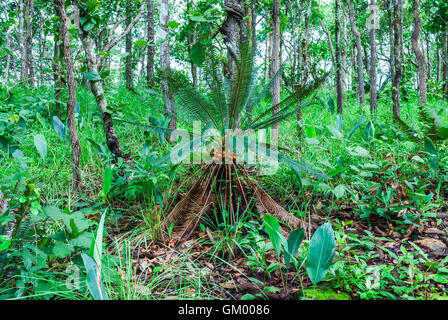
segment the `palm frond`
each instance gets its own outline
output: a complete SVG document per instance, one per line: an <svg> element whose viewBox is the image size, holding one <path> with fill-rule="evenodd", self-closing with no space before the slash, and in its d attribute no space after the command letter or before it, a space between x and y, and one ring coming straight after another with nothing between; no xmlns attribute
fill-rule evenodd
<svg viewBox="0 0 448 320"><path fill-rule="evenodd" d="M273 110L280 109L281 113L285 112L290 106L296 103L301 99L303 100L314 92L318 88L324 83L329 74L330 73L326 73L313 81L307 84L302 85L295 89L293 93L284 99L274 106L270 107L255 118L249 126L249 128L253 128L256 123L268 115L272 114Z"/></svg>
<svg viewBox="0 0 448 320"><path fill-rule="evenodd" d="M410 139L412 140L416 139L416 138L420 140L421 139L420 135L417 130L413 127L409 125L405 122L398 116L395 114L393 115L394 119L403 133Z"/></svg>
<svg viewBox="0 0 448 320"><path fill-rule="evenodd" d="M241 43L240 54L240 58L237 62L237 67L230 84L230 90L228 102L229 116L229 127L233 128L238 120L241 111L245 109L253 88L254 86L254 51L250 43L246 41Z"/></svg>
<svg viewBox="0 0 448 320"><path fill-rule="evenodd" d="M185 108L194 115L195 119L202 121L208 128L214 127L219 131L220 127L216 121L216 113L213 104L197 90L185 76L179 72L171 70L164 70L162 73L167 80L171 89L179 101L183 102L180 106Z"/></svg>

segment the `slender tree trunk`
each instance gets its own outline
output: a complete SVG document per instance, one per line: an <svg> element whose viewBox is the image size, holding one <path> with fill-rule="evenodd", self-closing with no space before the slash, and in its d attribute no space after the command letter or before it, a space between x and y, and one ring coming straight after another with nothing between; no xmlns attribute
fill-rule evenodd
<svg viewBox="0 0 448 320"><path fill-rule="evenodd" d="M345 92L347 87L346 83L347 63L347 36L346 15L345 8L346 7L342 6L342 44L341 65L341 69L342 87L342 91Z"/></svg>
<svg viewBox="0 0 448 320"><path fill-rule="evenodd" d="M9 82L10 70L11 62L12 51L10 38L11 36L11 32L13 28L13 26L10 26L6 34L6 49L10 51L11 53L11 54L7 52L6 59L5 74L4 83L5 81L5 86L8 87Z"/></svg>
<svg viewBox="0 0 448 320"><path fill-rule="evenodd" d="M346 0L347 5L349 10L349 15L352 33L355 39L357 51L357 78L358 82L357 89L360 103L363 105L365 102L364 77L363 79L362 53L361 39L356 25L355 18L354 8L352 5L350 0Z"/></svg>
<svg viewBox="0 0 448 320"><path fill-rule="evenodd" d="M197 40L197 35L196 30L192 30L193 35L191 35L191 32L187 32L187 47L188 53L190 56L191 50L193 45L194 46ZM195 63L190 59L190 63L192 78L194 87L197 87L197 67ZM189 12L191 9L191 2L187 0L187 11L185 12Z"/></svg>
<svg viewBox="0 0 448 320"><path fill-rule="evenodd" d="M224 39L224 43L227 49L227 62L225 70L226 77L230 79L234 76L234 74L239 53L240 29L242 25L242 21L245 15L242 4L243 0L224 0L224 7L226 10L226 18L223 24L220 29L221 35L222 33Z"/></svg>
<svg viewBox="0 0 448 320"><path fill-rule="evenodd" d="M106 138L106 143L112 154L116 157L123 157L119 140L114 127L111 113L108 109L108 104L104 92L102 84L102 80L99 81L90 81L91 90L98 105L100 113L102 118L103 126ZM88 33L80 25L80 37L82 41L87 60L88 71L98 73L99 69L97 55L95 49L95 43Z"/></svg>
<svg viewBox="0 0 448 320"><path fill-rule="evenodd" d="M32 31L33 13L34 0L28 0L26 8L25 16L26 28L26 55L25 66L28 78L28 83L32 86L34 86L34 69L33 65L32 44L32 40L33 36Z"/></svg>
<svg viewBox="0 0 448 320"><path fill-rule="evenodd" d="M447 93L448 85L448 31L444 31L442 34L442 82L444 83L442 87L442 91L444 96L448 99L448 91Z"/></svg>
<svg viewBox="0 0 448 320"><path fill-rule="evenodd" d="M373 20L377 19L375 13L372 8L371 14L372 16L372 24L370 27L370 56L371 60L370 67L371 67L370 72L370 109L371 113L375 113L377 109L377 64L376 41L376 37L375 21ZM375 0L370 1L371 6L375 6Z"/></svg>
<svg viewBox="0 0 448 320"><path fill-rule="evenodd" d="M61 24L58 29L54 35L54 46L52 67L54 83L55 99L55 105L58 112L58 117L61 118L62 116L62 112L60 104L60 100L61 92L63 87L62 78L62 68L61 63L62 47L59 43L60 36L61 32ZM54 4L56 11L59 10Z"/></svg>
<svg viewBox="0 0 448 320"><path fill-rule="evenodd" d="M340 36L340 4L341 4L340 0L336 0L335 3L335 45L336 43L335 52L335 56L336 62L335 60L336 72L336 87L337 109L338 113L341 114L343 113L343 92L342 73L343 75L341 60L341 48L342 46Z"/></svg>
<svg viewBox="0 0 448 320"><path fill-rule="evenodd" d="M393 113L400 117L400 94L402 74L402 61L403 57L402 48L402 0L394 0L394 9L393 30L394 38L393 51L394 73L392 77L392 93L393 109Z"/></svg>
<svg viewBox="0 0 448 320"><path fill-rule="evenodd" d="M419 14L419 0L413 0L413 9L414 29L411 37L412 47L416 57L418 68L418 77L419 99L419 103L422 105L426 105L427 101L426 85L425 66L425 61L424 56L419 46L419 38L421 27L421 22Z"/></svg>
<svg viewBox="0 0 448 320"><path fill-rule="evenodd" d="M436 56L436 82L439 83L441 78L441 71L442 67L441 62L441 51L439 47L437 47Z"/></svg>
<svg viewBox="0 0 448 320"><path fill-rule="evenodd" d="M272 69L271 78L278 72L280 65L280 21L279 16L280 4L281 0L274 0L272 14L272 25L273 23L272 42ZM281 76L279 76L275 79L272 91L272 101L273 107L280 102L281 82ZM271 138L271 143L277 145L278 138L279 134L279 124L277 123L273 126ZM273 109L273 114L276 114L278 112L278 108Z"/></svg>
<svg viewBox="0 0 448 320"><path fill-rule="evenodd" d="M159 12L161 33L161 39L166 39L160 46L160 60L161 68L166 70L170 68L170 52L169 33L169 29L167 25L169 21L169 0L161 0ZM174 107L174 98L172 93L168 85L167 81L163 80L161 84L162 91L164 96L164 100L165 116L170 116L170 119L168 127L171 129L176 129L176 119L175 117L176 111ZM168 134L166 139L169 139Z"/></svg>
<svg viewBox="0 0 448 320"><path fill-rule="evenodd" d="M430 86L431 80L431 64L430 45L430 36L429 31L426 35L426 57L427 67L426 65L427 71L427 77L426 75L427 81L427 90L429 91L431 90Z"/></svg>
<svg viewBox="0 0 448 320"><path fill-rule="evenodd" d="M127 89L132 90L133 90L133 68L132 64L133 56L133 50L132 31L126 35L126 51L127 55L126 56L125 71L126 85ZM127 27L131 24L132 20L132 2L130 1L129 0L126 6L126 25Z"/></svg>
<svg viewBox="0 0 448 320"><path fill-rule="evenodd" d="M65 12L64 6L65 0L55 0L58 15L61 19L60 36L63 42L63 51L66 69L67 81L69 92L69 100L67 104L67 119L70 136L70 141L72 148L72 158L73 180L72 184L75 191L81 191L81 184L80 167L79 165L81 152L81 148L75 123L75 116L74 118L76 100L75 83L73 68L73 62L71 56L69 33L67 27L69 24L69 20Z"/></svg>
<svg viewBox="0 0 448 320"><path fill-rule="evenodd" d="M24 15L25 15L24 8L24 0L18 0L19 21L18 36L20 52L21 53L20 60L20 74L21 74L20 78L22 82L23 82L27 81L28 73L26 68L27 62L26 64L27 56L26 58L27 52L25 42L25 38Z"/></svg>
<svg viewBox="0 0 448 320"><path fill-rule="evenodd" d="M146 76L146 80L148 87L153 88L154 70L154 58L155 54L154 45L154 5L153 0L147 0L147 25L148 41L147 54L147 58L146 69L147 67Z"/></svg>
<svg viewBox="0 0 448 320"><path fill-rule="evenodd" d="M320 24L326 35L327 35L330 52L332 59L333 64L336 65L336 56L331 37L331 35L328 29L320 17L319 22L320 20Z"/></svg>

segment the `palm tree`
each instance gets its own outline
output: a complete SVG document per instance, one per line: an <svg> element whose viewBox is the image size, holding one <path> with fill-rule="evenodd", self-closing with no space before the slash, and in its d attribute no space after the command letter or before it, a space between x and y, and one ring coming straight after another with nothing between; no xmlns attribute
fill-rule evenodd
<svg viewBox="0 0 448 320"><path fill-rule="evenodd" d="M248 116L270 92L272 85L282 69L265 85L256 85L257 73L254 63L254 51L249 42L242 42L236 71L232 79L226 80L219 68L219 64L212 51L206 58L204 65L208 92L204 95L181 73L168 69L163 74L176 98L176 115L171 115L183 122L191 123L191 120L197 120L206 126L203 130L215 130L221 138L221 147L212 151L213 162L199 165L195 172L183 180L178 190L189 184L191 185L184 196L172 196L172 201L166 205L166 214L161 225L166 228L173 223L181 226L178 239L187 240L205 213L213 209L228 212L230 224L234 222L239 211L243 208L248 208L251 202L249 195L256 199L257 210L270 214L290 226L297 227L301 225L300 220L272 199L253 177L253 171L245 162L248 158L229 147L233 138L229 133L229 129L242 135L250 130L265 129L297 113L297 108L292 108L299 100L304 101L302 105L311 105L311 99L305 100L325 81L327 74L317 77L313 82L296 87L294 92L277 104L266 110L256 117ZM316 178L327 179L327 176L307 162L294 160L277 151L282 148L264 143L257 143L245 135L244 142L248 149L256 153L268 154L289 165L298 177L303 173L308 173ZM189 132L192 139L181 143L179 149L186 148L193 151L194 144L204 147L204 139ZM152 130L170 134L171 130L158 126L148 125ZM157 164L169 163L170 153L158 159ZM279 110L273 116L271 110ZM185 113L185 118L179 115Z"/></svg>

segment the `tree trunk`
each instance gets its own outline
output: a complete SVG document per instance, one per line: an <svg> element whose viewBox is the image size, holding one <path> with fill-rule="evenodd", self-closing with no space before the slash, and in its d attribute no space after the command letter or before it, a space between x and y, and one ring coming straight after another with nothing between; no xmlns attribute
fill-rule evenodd
<svg viewBox="0 0 448 320"><path fill-rule="evenodd" d="M26 28L26 53L25 68L27 73L28 83L32 86L34 86L34 69L33 65L32 44L32 39L33 37L32 30L33 12L34 0L28 0L26 8L25 16Z"/></svg>
<svg viewBox="0 0 448 320"><path fill-rule="evenodd" d="M342 40L343 44L342 44L341 65L341 69L342 87L342 91L345 92L347 87L346 84L347 63L347 34L346 17L346 13L345 8L346 7L342 6Z"/></svg>
<svg viewBox="0 0 448 320"><path fill-rule="evenodd" d="M133 55L132 51L133 51L132 31L126 35L126 57L125 68L126 88L130 90L133 90L133 69L132 65ZM126 6L126 28L127 26L128 28L132 21L132 2L130 1L129 0Z"/></svg>
<svg viewBox="0 0 448 320"><path fill-rule="evenodd" d="M170 52L169 33L169 29L167 25L169 21L169 4L168 0L161 0L160 4L159 17L160 17L161 39L166 39L160 46L160 64L162 69L166 70L170 69ZM170 120L168 126L171 130L176 128L176 111L174 107L174 98L166 80L163 80L161 84L162 91L164 96L164 100L165 116L170 116ZM167 140L169 138L167 134Z"/></svg>
<svg viewBox="0 0 448 320"><path fill-rule="evenodd" d="M122 157L123 155L121 149L119 140L114 127L111 114L108 108L108 104L104 92L102 84L102 80L98 81L90 81L91 90L97 103L101 114L107 145L112 154L116 157ZM88 71L93 72L98 74L99 69L97 56L95 50L95 44L89 33L80 26L80 37L82 41L87 60Z"/></svg>
<svg viewBox="0 0 448 320"><path fill-rule="evenodd" d="M419 99L419 103L422 105L426 105L427 101L425 67L425 61L424 56L420 48L418 43L421 26L421 21L419 15L419 0L413 0L413 8L414 28L411 39L412 47L416 57L418 68L418 77Z"/></svg>
<svg viewBox="0 0 448 320"><path fill-rule="evenodd" d="M370 67L371 67L370 72L370 109L371 113L375 113L377 109L377 67L376 38L376 34L375 23L377 18L372 8L371 11L371 15L372 19L371 21L372 25L370 27ZM370 0L371 9L375 4L375 0Z"/></svg>
<svg viewBox="0 0 448 320"><path fill-rule="evenodd" d="M280 65L280 21L279 16L280 4L281 0L274 0L273 4L272 17L273 32L272 33L272 64L271 71L272 69L271 78L278 72ZM273 106L280 102L281 82L281 75L276 77L273 85L272 94L272 102ZM278 145L277 144L279 133L279 123L275 123L272 130L271 141L274 145ZM276 114L278 112L278 108L273 109L273 114Z"/></svg>
<svg viewBox="0 0 448 320"><path fill-rule="evenodd" d="M400 94L402 74L402 58L403 60L402 51L402 0L394 0L394 8L393 31L394 38L393 49L393 60L392 91L393 113L400 117Z"/></svg>
<svg viewBox="0 0 448 320"><path fill-rule="evenodd" d="M80 161L81 148L75 123L75 116L74 118L76 100L75 83L73 68L73 62L71 56L69 33L67 27L69 24L69 20L65 12L64 6L65 0L55 0L58 15L61 19L60 24L60 36L63 42L63 51L66 69L67 83L69 91L69 100L67 104L67 119L70 136L70 141L72 149L72 158L73 180L72 184L74 191L81 191L81 181L79 161Z"/></svg>
<svg viewBox="0 0 448 320"><path fill-rule="evenodd" d="M224 39L224 43L227 49L227 62L225 70L226 77L229 79L233 78L239 53L240 28L242 24L242 20L244 17L244 13L242 5L243 0L224 0L224 7L226 10L226 18L223 24L220 29Z"/></svg>
<svg viewBox="0 0 448 320"><path fill-rule="evenodd" d="M444 83L442 88L442 92L444 96L448 99L448 91L447 93L448 85L448 31L444 31L442 34L442 82Z"/></svg>
<svg viewBox="0 0 448 320"><path fill-rule="evenodd" d="M4 80L5 84L5 87L8 87L9 83L10 70L12 53L11 42L10 39L13 26L10 26L6 34L6 49L10 51L11 53L11 54L7 52L5 71L5 76Z"/></svg>
<svg viewBox="0 0 448 320"><path fill-rule="evenodd" d="M19 46L21 55L20 58L20 74L21 74L20 78L22 82L26 82L27 80L28 73L26 68L27 62L26 64L27 56L26 58L27 52L25 42L25 38L24 15L25 15L24 8L24 0L18 0L19 21L18 34Z"/></svg>
<svg viewBox="0 0 448 320"><path fill-rule="evenodd" d="M190 55L192 47L193 46L194 46L197 40L197 35L196 30L193 29L192 32L187 32L187 46L188 54ZM190 59L191 75L192 75L193 85L195 87L197 87L197 67L195 63ZM189 12L191 9L191 2L187 0L187 8L186 12ZM193 36L190 34L193 33Z"/></svg>
<svg viewBox="0 0 448 320"><path fill-rule="evenodd" d="M54 81L55 99L55 106L58 111L58 115L60 119L62 115L62 112L60 104L60 100L61 92L63 86L62 79L61 54L61 45L58 43L60 38L59 37L61 33L61 25L54 35L54 52L52 65L53 77ZM56 4L55 7L56 9Z"/></svg>
<svg viewBox="0 0 448 320"><path fill-rule="evenodd" d="M439 47L437 47L436 58L436 82L439 83L441 79L441 75L442 65L441 61L442 59L441 55L441 51Z"/></svg>
<svg viewBox="0 0 448 320"><path fill-rule="evenodd" d="M352 5L350 0L346 0L347 5L349 10L349 15L351 27L352 32L355 39L357 51L357 78L358 84L357 89L360 103L363 105L365 102L364 77L363 79L362 53L362 50L360 34L359 34L355 20L354 8Z"/></svg>
<svg viewBox="0 0 448 320"><path fill-rule="evenodd" d="M149 88L153 88L154 70L154 58L155 54L154 43L154 5L153 0L147 0L147 28L148 38L147 57L147 61L146 66L147 70L146 77L146 81Z"/></svg>
<svg viewBox="0 0 448 320"><path fill-rule="evenodd" d="M335 52L335 56L336 62L335 60L336 74L336 88L337 106L337 110L339 114L343 114L343 94L342 73L343 75L341 60L341 50L340 27L340 0L336 0L335 3L335 45L336 43Z"/></svg>

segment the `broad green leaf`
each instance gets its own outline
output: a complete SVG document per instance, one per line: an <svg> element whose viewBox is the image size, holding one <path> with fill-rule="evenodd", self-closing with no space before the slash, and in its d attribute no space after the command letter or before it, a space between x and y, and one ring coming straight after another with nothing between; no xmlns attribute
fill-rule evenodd
<svg viewBox="0 0 448 320"><path fill-rule="evenodd" d="M72 245L71 244L61 243L59 242L55 244L53 248L53 252L56 256L60 258L64 258L68 256L75 251Z"/></svg>
<svg viewBox="0 0 448 320"><path fill-rule="evenodd" d="M180 24L179 22L173 21L169 21L166 25L170 28L177 28Z"/></svg>
<svg viewBox="0 0 448 320"><path fill-rule="evenodd" d="M205 59L205 49L203 45L199 42L198 42L191 48L190 53L190 58L196 65L201 66Z"/></svg>
<svg viewBox="0 0 448 320"><path fill-rule="evenodd" d="M89 290L95 300L109 300L103 283L101 277L101 271L98 267L93 258L89 255L82 253L81 256L85 267L87 271L87 277L86 281Z"/></svg>
<svg viewBox="0 0 448 320"><path fill-rule="evenodd" d="M138 40L134 42L134 45L142 47L142 46L146 46L148 43L147 41L143 40Z"/></svg>
<svg viewBox="0 0 448 320"><path fill-rule="evenodd" d="M339 199L344 196L346 190L346 186L341 184L340 184L337 186L332 190L337 199Z"/></svg>
<svg viewBox="0 0 448 320"><path fill-rule="evenodd" d="M53 127L55 131L61 139L65 142L66 142L66 139L65 126L62 122L57 116L53 116Z"/></svg>
<svg viewBox="0 0 448 320"><path fill-rule="evenodd" d="M94 240L91 245L89 253L94 259L98 266L101 268L102 247L103 237L104 223L107 210L102 214L97 230L96 231L96 232Z"/></svg>
<svg viewBox="0 0 448 320"><path fill-rule="evenodd" d="M330 223L328 222L318 228L312 237L308 251L306 269L311 280L314 285L318 283L325 277L326 273L332 262L335 251L335 242L333 230Z"/></svg>
<svg viewBox="0 0 448 320"><path fill-rule="evenodd" d="M103 201L106 202L107 198L107 196L111 188L112 181L113 171L111 167L107 167L104 173L103 178L103 186L102 191Z"/></svg>
<svg viewBox="0 0 448 320"><path fill-rule="evenodd" d="M98 73L94 71L90 71L85 73L85 78L91 81L101 81L102 79Z"/></svg>
<svg viewBox="0 0 448 320"><path fill-rule="evenodd" d="M44 162L46 161L47 151L47 143L45 137L41 134L36 134L38 135L34 136L34 144L38 152L42 158Z"/></svg>
<svg viewBox="0 0 448 320"><path fill-rule="evenodd" d="M278 257L280 257L282 246L287 249L287 245L286 240L282 235L280 226L276 218L272 216L265 214L264 217L264 225L272 244L275 251Z"/></svg>
<svg viewBox="0 0 448 320"><path fill-rule="evenodd" d="M288 249L287 251L284 251L284 257L286 265L288 266L298 249L304 237L304 229L302 228L298 228L300 229L293 230L290 234L287 241Z"/></svg>

